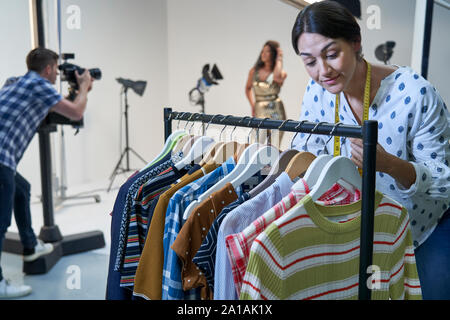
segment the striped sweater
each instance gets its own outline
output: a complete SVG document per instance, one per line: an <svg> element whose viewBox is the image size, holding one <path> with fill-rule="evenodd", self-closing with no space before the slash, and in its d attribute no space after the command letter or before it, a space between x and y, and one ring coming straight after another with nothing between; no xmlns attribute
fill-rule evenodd
<svg viewBox="0 0 450 320"><path fill-rule="evenodd" d="M252 245L248 265L243 282L240 299L357 299L358 293L360 231L360 201L349 205L326 207L314 203L308 194L296 206L270 225L266 230L257 237ZM377 192L375 199L374 240L373 264L380 271L372 274L372 300L392 299L421 299L421 290L417 272L409 222L409 216L406 209L393 200Z"/></svg>

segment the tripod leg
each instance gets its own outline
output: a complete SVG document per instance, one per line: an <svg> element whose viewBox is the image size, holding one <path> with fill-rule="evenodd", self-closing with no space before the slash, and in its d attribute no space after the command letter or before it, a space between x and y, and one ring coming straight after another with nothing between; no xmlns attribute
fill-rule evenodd
<svg viewBox="0 0 450 320"><path fill-rule="evenodd" d="M107 190L108 194L110 192L113 182L114 181L117 174L118 173L114 173L114 174L112 178L110 178L110 183Z"/></svg>
<svg viewBox="0 0 450 320"><path fill-rule="evenodd" d="M111 179L117 174L117 170L118 170L123 159L123 158L125 155L127 151L128 150L124 150L122 153L122 154L114 169L112 175L111 173L110 179Z"/></svg>
<svg viewBox="0 0 450 320"><path fill-rule="evenodd" d="M130 147L129 150L132 152L141 160L146 164L147 164L147 161L140 156L137 152Z"/></svg>
<svg viewBox="0 0 450 320"><path fill-rule="evenodd" d="M111 187L116 176L117 176L120 165L127 151L126 148L122 153L122 154L113 171L113 172L110 177L110 183L108 188L107 191L108 193L111 189Z"/></svg>

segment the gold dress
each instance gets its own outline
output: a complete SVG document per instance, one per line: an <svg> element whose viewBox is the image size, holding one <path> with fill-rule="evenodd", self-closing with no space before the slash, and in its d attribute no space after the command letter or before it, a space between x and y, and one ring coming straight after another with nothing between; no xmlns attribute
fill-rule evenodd
<svg viewBox="0 0 450 320"><path fill-rule="evenodd" d="M254 74L253 82L252 87L254 91L255 97L255 116L258 118L269 118L275 120L286 120L286 116L284 106L281 100L278 95L281 89L280 85L273 81L273 73L271 73L265 81L260 81L258 71L257 69ZM283 133L281 130L279 133L279 140L281 140ZM259 138L260 142L264 142ZM271 143L274 143L273 138ZM263 136L267 136L264 133Z"/></svg>

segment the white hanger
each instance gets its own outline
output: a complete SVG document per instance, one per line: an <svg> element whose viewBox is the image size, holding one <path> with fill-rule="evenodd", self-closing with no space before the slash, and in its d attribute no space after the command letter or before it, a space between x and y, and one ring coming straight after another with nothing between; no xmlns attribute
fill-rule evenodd
<svg viewBox="0 0 450 320"><path fill-rule="evenodd" d="M183 136L184 136L188 133L184 130L177 130L173 132L172 132L166 140L163 148L159 155L157 156L150 162L139 171L141 172L150 166L157 160L161 157L168 152L171 145L174 140L179 139Z"/></svg>
<svg viewBox="0 0 450 320"><path fill-rule="evenodd" d="M303 178L306 182L309 187L313 187L317 181L322 171L325 166L333 157L332 155L324 154L317 156L313 161L308 168Z"/></svg>
<svg viewBox="0 0 450 320"><path fill-rule="evenodd" d="M191 213L195 208L199 204L206 199L214 192L219 190L224 187L226 183L230 182L242 172L246 167L252 154L256 153L261 146L259 143L254 143L247 147L242 154L233 170L227 175L198 197L198 199L191 202L185 210L183 216L183 220L187 220Z"/></svg>
<svg viewBox="0 0 450 320"><path fill-rule="evenodd" d="M197 163L201 160L203 155L210 149L215 142L212 138L204 136L202 136L202 137L195 141L187 155L184 156L183 159L176 163L175 166L179 171L181 169L192 162Z"/></svg>
<svg viewBox="0 0 450 320"><path fill-rule="evenodd" d="M278 149L272 146L264 146L259 148L256 154L254 154L245 168L238 176L231 181L231 183L235 189L250 178L256 173L266 166L274 164L278 160L280 153Z"/></svg>
<svg viewBox="0 0 450 320"><path fill-rule="evenodd" d="M314 202L318 199L335 183L342 179L343 180L353 185L356 189L361 190L362 188L362 180L358 170L356 166L349 158L342 156L337 156L332 159L326 164L312 190L309 194Z"/></svg>

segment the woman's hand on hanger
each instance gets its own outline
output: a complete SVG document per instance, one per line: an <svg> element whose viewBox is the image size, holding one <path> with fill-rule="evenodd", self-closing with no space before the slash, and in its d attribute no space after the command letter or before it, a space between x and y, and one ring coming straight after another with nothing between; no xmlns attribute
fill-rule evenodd
<svg viewBox="0 0 450 320"><path fill-rule="evenodd" d="M399 158L385 151L385 150L378 142L376 150L376 171L386 173L392 177L402 186L406 189L408 189L416 182L416 174L414 166L407 161ZM363 168L363 145L361 139L349 138L351 143L352 150L351 153L352 157L351 159L358 168Z"/></svg>

